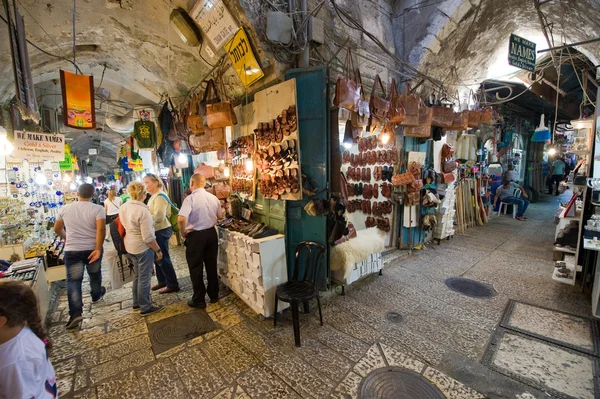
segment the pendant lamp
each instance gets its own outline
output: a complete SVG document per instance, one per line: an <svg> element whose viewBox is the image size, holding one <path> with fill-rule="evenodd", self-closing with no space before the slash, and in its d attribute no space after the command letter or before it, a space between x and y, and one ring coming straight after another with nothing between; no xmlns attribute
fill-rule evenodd
<svg viewBox="0 0 600 399"><path fill-rule="evenodd" d="M536 129L531 139L532 142L543 142L550 141L551 137L550 131L549 130L545 125L545 117L542 113L539 127L537 128Z"/></svg>
<svg viewBox="0 0 600 399"><path fill-rule="evenodd" d="M11 154L14 148L12 144L7 138L7 133L5 129L1 126L0 127L0 155L3 156Z"/></svg>

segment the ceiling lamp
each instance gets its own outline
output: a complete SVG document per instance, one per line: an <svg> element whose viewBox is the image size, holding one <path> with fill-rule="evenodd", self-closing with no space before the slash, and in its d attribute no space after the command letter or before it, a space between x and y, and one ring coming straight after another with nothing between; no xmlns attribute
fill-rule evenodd
<svg viewBox="0 0 600 399"><path fill-rule="evenodd" d="M550 141L551 137L550 131L549 130L545 125L545 117L542 113L539 127L537 128L536 129L531 139L532 142L543 142Z"/></svg>
<svg viewBox="0 0 600 399"><path fill-rule="evenodd" d="M190 46L196 47L202 44L202 37L200 32L194 21L191 18L183 8L177 8L172 11L170 15L170 19L175 30L183 41Z"/></svg>
<svg viewBox="0 0 600 399"><path fill-rule="evenodd" d="M13 152L14 148L12 144L7 138L7 133L5 129L1 126L0 127L0 154L1 156L5 156L10 154Z"/></svg>

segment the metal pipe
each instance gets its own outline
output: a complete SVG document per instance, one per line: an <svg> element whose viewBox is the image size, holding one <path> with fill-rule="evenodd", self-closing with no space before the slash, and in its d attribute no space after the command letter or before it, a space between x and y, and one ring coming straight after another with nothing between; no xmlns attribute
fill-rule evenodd
<svg viewBox="0 0 600 399"><path fill-rule="evenodd" d="M541 50L538 50L537 53L541 53L548 52L550 51L563 49L575 46L593 43L598 42L600 41L600 37L598 38L592 39L584 41L573 43L555 47L550 48Z"/></svg>
<svg viewBox="0 0 600 399"><path fill-rule="evenodd" d="M302 29L302 34L305 39L305 47L301 54L299 54L298 61L300 68L309 68L309 58L310 48L308 36L308 23L306 23ZM307 0L301 0L301 17L302 15L301 21L305 21L307 17Z"/></svg>

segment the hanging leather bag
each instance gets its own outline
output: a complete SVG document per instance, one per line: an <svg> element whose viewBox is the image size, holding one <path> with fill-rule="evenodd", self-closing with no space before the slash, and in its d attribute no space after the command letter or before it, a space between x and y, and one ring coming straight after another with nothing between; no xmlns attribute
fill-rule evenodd
<svg viewBox="0 0 600 399"><path fill-rule="evenodd" d="M405 120L400 124L403 126L415 126L419 125L419 105L421 101L420 97L414 94L411 94L409 85L407 83L406 88L406 94L399 95L399 100L403 107L405 111L406 116Z"/></svg>
<svg viewBox="0 0 600 399"><path fill-rule="evenodd" d="M387 119L390 108L390 101L386 99L385 89L382 83L379 75L377 74L375 77L370 99L370 109L371 115L381 120ZM377 96L377 89L378 85L384 96Z"/></svg>
<svg viewBox="0 0 600 399"><path fill-rule="evenodd" d="M193 94L189 109L189 114L187 118L187 126L191 133L195 134L199 134L203 132L204 128L204 123L202 118L199 113L198 98L196 94Z"/></svg>
<svg viewBox="0 0 600 399"><path fill-rule="evenodd" d="M480 124L488 124L492 123L493 119L493 115L492 108L490 107L486 107L480 110L481 114Z"/></svg>
<svg viewBox="0 0 600 399"><path fill-rule="evenodd" d="M402 122L406 119L406 113L399 96L397 89L396 81L393 77L390 89L390 95L389 99L390 101L389 122L391 123L398 124Z"/></svg>
<svg viewBox="0 0 600 399"><path fill-rule="evenodd" d="M468 112L468 127L471 128L476 128L479 126L481 119L481 111L479 110L471 110L469 111Z"/></svg>
<svg viewBox="0 0 600 399"><path fill-rule="evenodd" d="M454 117L454 113L452 108L436 105L431 107L432 111L432 126L444 128L449 128L452 124Z"/></svg>
<svg viewBox="0 0 600 399"><path fill-rule="evenodd" d="M206 108L208 104L214 103L219 101L218 98L216 85L213 79L210 79L207 83L207 85L203 95L203 97L199 104L199 113L203 120L204 125L207 126L206 113Z"/></svg>
<svg viewBox="0 0 600 399"><path fill-rule="evenodd" d="M453 121L451 126L447 128L444 129L446 130L452 130L459 131L467 129L469 120L468 111L463 111L461 112L454 112L454 114Z"/></svg>
<svg viewBox="0 0 600 399"><path fill-rule="evenodd" d="M418 126L408 126L404 127L404 135L405 137L428 138L431 136L431 126L425 125L420 125Z"/></svg>
<svg viewBox="0 0 600 399"><path fill-rule="evenodd" d="M458 166L457 162L452 159L454 151L454 148L450 145L444 144L441 151L441 160L442 164L441 166L442 172L447 173L453 172Z"/></svg>
<svg viewBox="0 0 600 399"><path fill-rule="evenodd" d="M207 126L212 129L219 128L223 128L229 126L237 125L237 118L232 105L231 101L227 100L221 101L221 98L217 95L217 101L206 105L206 114ZM223 85L221 83L221 94L225 96L225 90Z"/></svg>
<svg viewBox="0 0 600 399"><path fill-rule="evenodd" d="M336 81L336 89L334 99L333 101L336 106L356 112L358 111L358 107L361 96L361 86L358 84L353 75L354 67L350 48L347 49L344 65L343 74Z"/></svg>

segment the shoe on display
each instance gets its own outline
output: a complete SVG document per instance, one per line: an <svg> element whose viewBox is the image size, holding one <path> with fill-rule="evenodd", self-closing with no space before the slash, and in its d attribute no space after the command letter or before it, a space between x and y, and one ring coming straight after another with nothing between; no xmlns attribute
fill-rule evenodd
<svg viewBox="0 0 600 399"><path fill-rule="evenodd" d="M188 306L193 308L200 309L205 309L206 307L206 303L204 302L194 302L193 300L189 300L187 303Z"/></svg>
<svg viewBox="0 0 600 399"><path fill-rule="evenodd" d="M260 223L255 226L255 228L245 233L247 235L251 236L255 233L259 231L264 228L265 224L264 223Z"/></svg>
<svg viewBox="0 0 600 399"><path fill-rule="evenodd" d="M258 238L256 237L264 232L270 228L266 225L263 225L263 227L249 236L252 238Z"/></svg>
<svg viewBox="0 0 600 399"><path fill-rule="evenodd" d="M75 315L70 317L65 327L68 330L74 329L79 327L83 319L82 315L80 313L79 315Z"/></svg>
<svg viewBox="0 0 600 399"><path fill-rule="evenodd" d="M139 313L143 316L146 316L151 314L156 313L164 309L165 308L161 305L158 306L152 305L149 309L141 312Z"/></svg>
<svg viewBox="0 0 600 399"><path fill-rule="evenodd" d="M165 283L159 283L155 285L151 288L152 291L156 291L167 286L166 285Z"/></svg>
<svg viewBox="0 0 600 399"><path fill-rule="evenodd" d="M101 288L101 294L99 298L95 300L92 300L92 303L96 303L103 299L103 298L106 293L106 289L103 285Z"/></svg>
<svg viewBox="0 0 600 399"><path fill-rule="evenodd" d="M273 229L267 228L266 230L252 237L255 239L265 238L270 236L277 235L278 233L278 231Z"/></svg>

